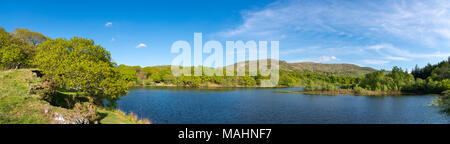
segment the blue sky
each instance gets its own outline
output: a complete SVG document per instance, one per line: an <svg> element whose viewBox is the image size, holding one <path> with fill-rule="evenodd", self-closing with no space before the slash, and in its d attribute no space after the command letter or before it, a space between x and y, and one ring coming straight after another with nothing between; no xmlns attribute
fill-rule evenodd
<svg viewBox="0 0 450 144"><path fill-rule="evenodd" d="M170 53L170 48L173 42L180 40L192 41L194 32L203 32L203 41L218 40L225 44L225 40L280 40L280 59L290 62L300 62L307 61L327 63L350 63L382 69L389 69L396 65L410 69L416 65L422 66L428 63L436 63L445 59L450 55L450 2L446 0L382 0L378 1L360 0L335 1L331 0L263 0L185 1L168 0L162 1L136 1L132 0L124 1L44 1L0 1L0 26L11 32L16 27L29 29L40 32L53 38L69 38L76 36L92 39L111 52L113 60L120 64L147 66L171 64L172 59L178 55Z"/></svg>

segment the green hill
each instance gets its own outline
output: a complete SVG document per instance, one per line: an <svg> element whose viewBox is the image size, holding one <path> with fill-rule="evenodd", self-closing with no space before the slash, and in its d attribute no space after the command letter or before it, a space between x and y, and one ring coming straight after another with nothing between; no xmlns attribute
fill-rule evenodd
<svg viewBox="0 0 450 144"><path fill-rule="evenodd" d="M360 75L376 71L375 69L368 67L361 67L357 65L351 64L327 64L308 62L303 62L299 63L282 63L282 65L286 65L288 71L289 70L294 71L313 72L317 72L322 73L324 72L335 73L339 75Z"/></svg>
<svg viewBox="0 0 450 144"><path fill-rule="evenodd" d="M280 69L281 71L298 72L322 73L329 73L337 75L348 76L361 76L367 73L373 72L378 70L368 67L361 67L357 65L353 64L328 64L309 62L289 63L285 61L281 60L279 61ZM242 66L248 67L249 60L245 62L240 62L233 65L238 65L244 63L246 63ZM243 67L236 67L238 69Z"/></svg>

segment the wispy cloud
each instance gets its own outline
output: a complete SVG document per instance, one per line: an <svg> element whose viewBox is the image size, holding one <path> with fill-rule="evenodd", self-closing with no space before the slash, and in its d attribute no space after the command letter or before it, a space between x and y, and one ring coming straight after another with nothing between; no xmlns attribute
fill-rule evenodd
<svg viewBox="0 0 450 144"><path fill-rule="evenodd" d="M105 27L111 27L113 23L111 22L106 22L105 25Z"/></svg>
<svg viewBox="0 0 450 144"><path fill-rule="evenodd" d="M147 47L147 45L143 43L141 43L137 45L136 48L143 48Z"/></svg>
<svg viewBox="0 0 450 144"><path fill-rule="evenodd" d="M421 0L402 0L396 1L388 0L374 1L364 0L356 3L344 1L334 1L324 0L318 1L292 0L290 1L281 1L273 3L261 10L243 12L243 23L235 28L219 32L219 35L224 37L243 36L241 35L256 37L269 37L278 36L279 38L292 36L306 32L312 32L325 35L330 33L343 36L357 38L367 38L380 37L381 33L383 38L387 36L401 39L414 40L426 44L435 44L444 41L450 40L450 3L446 0L429 0L425 2Z"/></svg>
<svg viewBox="0 0 450 144"><path fill-rule="evenodd" d="M389 60L404 61L409 61L412 59L398 56L386 56L385 58Z"/></svg>
<svg viewBox="0 0 450 144"><path fill-rule="evenodd" d="M300 59L289 61L290 62L319 62L317 63L326 62L337 61L341 59L336 58L338 57L332 56L320 56L322 57L318 57L308 58Z"/></svg>
<svg viewBox="0 0 450 144"><path fill-rule="evenodd" d="M304 53L311 50L315 49L319 49L321 47L315 46L311 46L302 48L289 49L285 50L281 50L279 54L282 55L290 55Z"/></svg>
<svg viewBox="0 0 450 144"><path fill-rule="evenodd" d="M215 35L222 38L233 39L257 39L280 40L280 55L301 61L325 61L329 59L319 60L325 54L334 56L348 62L379 65L393 62L404 63L408 62L415 63L431 58L444 58L450 56L450 2L446 0L384 0L374 1L370 0L350 1L317 0L313 1L303 0L279 0L261 9L242 11L242 23L230 29L219 31ZM312 46L317 46L317 49L305 49ZM311 57L299 60L298 57Z"/></svg>
<svg viewBox="0 0 450 144"><path fill-rule="evenodd" d="M385 64L390 62L391 61L382 60L368 59L362 61L365 62L363 63L374 65L380 65Z"/></svg>
<svg viewBox="0 0 450 144"><path fill-rule="evenodd" d="M396 47L391 44L379 44L377 45L369 46L368 49L374 50L381 55L387 56L386 57L387 59L396 60L410 60L407 58L437 58L435 57L444 58L450 56L450 53L442 53L439 51L434 52L436 53L415 53L402 49Z"/></svg>
<svg viewBox="0 0 450 144"><path fill-rule="evenodd" d="M450 56L450 53L442 53L438 51L434 53L423 53L411 52L407 50L396 47L394 45L390 44L378 44L376 45L368 46L367 49L368 50L376 51L374 52L380 55L377 59L363 60L363 62L367 64L380 65L388 63L395 61L411 61L414 59L445 59L445 58Z"/></svg>
<svg viewBox="0 0 450 144"><path fill-rule="evenodd" d="M320 62L328 62L334 60L339 60L334 56L321 56L323 57L319 57L318 60Z"/></svg>

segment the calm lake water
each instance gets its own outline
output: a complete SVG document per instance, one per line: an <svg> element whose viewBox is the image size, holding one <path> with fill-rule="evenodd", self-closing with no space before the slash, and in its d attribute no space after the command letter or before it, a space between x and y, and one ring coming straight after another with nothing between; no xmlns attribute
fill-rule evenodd
<svg viewBox="0 0 450 144"><path fill-rule="evenodd" d="M196 89L152 88L141 88L131 90L128 95L122 97L118 102L118 108L126 112L131 112L135 113L142 117L150 119L152 123L161 124L228 124L232 123L245 124L268 124L289 123L300 124L359 123L368 123L372 124L385 123L391 124L400 123L413 123L417 124L426 123L450 123L450 117L442 112L440 107L432 106L429 105L435 97L430 95L426 96L387 96L383 97L363 96L335 96L309 95L286 93L276 93L272 91L281 90L301 90L301 88L263 89L231 89L209 90Z"/></svg>

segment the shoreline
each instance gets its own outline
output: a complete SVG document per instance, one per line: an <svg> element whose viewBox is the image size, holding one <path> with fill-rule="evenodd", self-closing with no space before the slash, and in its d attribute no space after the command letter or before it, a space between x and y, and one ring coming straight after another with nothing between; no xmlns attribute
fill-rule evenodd
<svg viewBox="0 0 450 144"><path fill-rule="evenodd" d="M314 91L275 91L273 92L282 93L295 93L299 94L318 95L328 95L332 96L341 95L345 95L364 96L399 96L412 95L417 94L422 95L425 93L410 93L398 91L359 91L348 89L337 89L339 90L326 91L322 91L318 90Z"/></svg>
<svg viewBox="0 0 450 144"><path fill-rule="evenodd" d="M134 85L129 87L132 88L181 88L204 89L214 89L231 88L267 88L296 88L294 87L281 86L273 87L269 87L251 86L232 86L214 85L203 85L196 87L187 86L183 86L171 84L163 84L159 85ZM303 86L299 86L297 87L301 87Z"/></svg>

